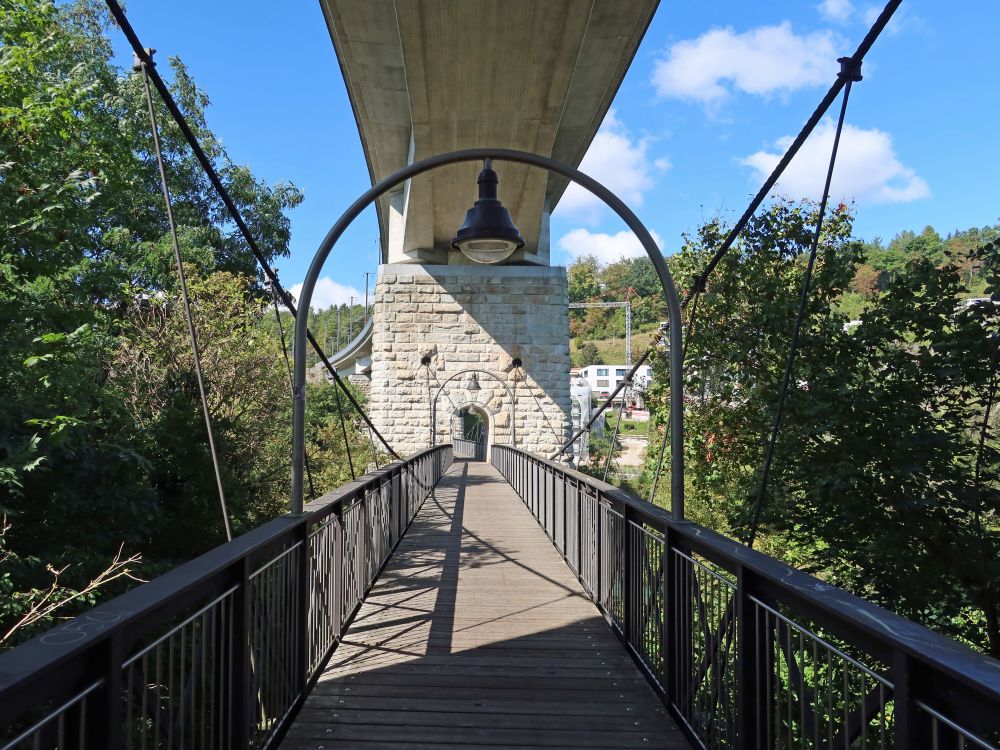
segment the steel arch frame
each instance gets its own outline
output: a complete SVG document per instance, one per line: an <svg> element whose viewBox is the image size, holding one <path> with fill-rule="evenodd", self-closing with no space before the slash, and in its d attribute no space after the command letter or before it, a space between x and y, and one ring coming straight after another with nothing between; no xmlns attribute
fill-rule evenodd
<svg viewBox="0 0 1000 750"><path fill-rule="evenodd" d="M637 238L653 264L664 292L670 324L669 329L670 412L669 421L671 448L671 512L676 521L684 519L683 349L680 300L673 278L659 249L646 227L623 201L604 185L576 169L546 156L518 150L493 148L475 148L448 152L416 161L380 180L351 204L326 235L315 253L305 278L299 298L299 306L308 309L324 264L338 240L362 211L384 194L410 178L446 165L488 159L525 164L558 174L584 187L600 199L620 217ZM305 396L307 316L297 316L295 325L294 358L291 512L302 513L305 451Z"/></svg>

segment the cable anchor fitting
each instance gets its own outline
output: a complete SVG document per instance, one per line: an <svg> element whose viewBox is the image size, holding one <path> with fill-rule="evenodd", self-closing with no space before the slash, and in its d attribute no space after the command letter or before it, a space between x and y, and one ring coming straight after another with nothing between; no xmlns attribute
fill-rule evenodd
<svg viewBox="0 0 1000 750"><path fill-rule="evenodd" d="M142 71L145 65L149 67L155 67L156 64L153 60L153 56L156 51L154 48L145 48L144 51L148 61L143 59L137 52L134 52L133 57L133 71L138 72Z"/></svg>
<svg viewBox="0 0 1000 750"><path fill-rule="evenodd" d="M847 81L856 82L863 80L861 73L862 61L853 57L839 57L838 62L842 65L838 77Z"/></svg>

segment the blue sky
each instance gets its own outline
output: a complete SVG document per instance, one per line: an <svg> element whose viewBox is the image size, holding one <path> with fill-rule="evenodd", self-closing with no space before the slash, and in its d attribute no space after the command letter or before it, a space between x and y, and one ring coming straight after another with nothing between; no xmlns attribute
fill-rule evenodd
<svg viewBox="0 0 1000 750"><path fill-rule="evenodd" d="M737 217L783 150L783 139L794 136L837 74L836 57L853 52L878 9L871 0L709 0L697 3L662 2L606 120L582 166L628 201L669 253L708 216ZM931 224L942 232L1000 222L1000 99L995 91L1000 57L991 41L1000 25L1000 4L994 0L905 0L896 20L865 61L864 80L853 89L833 196L855 201L857 236L869 239ZM314 250L333 221L370 183L351 109L318 2L130 0L128 16L145 44L158 48L158 59L179 55L212 101L207 120L233 157L268 181L291 180L305 192L305 202L292 212L292 255L279 263L280 276L288 287L300 282ZM586 251L608 260L639 250L614 217L578 192L568 192L552 221L553 263L565 264ZM328 302L364 290L364 272L375 270L378 229L372 213L355 224L324 269L325 285L319 290ZM814 196L821 188L833 127L828 122L793 164L780 190L794 197ZM124 40L112 35L126 62Z"/></svg>

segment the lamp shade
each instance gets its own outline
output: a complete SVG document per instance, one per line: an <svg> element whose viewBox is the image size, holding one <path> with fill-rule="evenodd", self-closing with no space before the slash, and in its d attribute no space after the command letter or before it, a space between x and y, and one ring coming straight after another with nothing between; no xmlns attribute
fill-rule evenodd
<svg viewBox="0 0 1000 750"><path fill-rule="evenodd" d="M472 392L481 390L481 387L478 381L477 373L472 373L466 386L466 390Z"/></svg>
<svg viewBox="0 0 1000 750"><path fill-rule="evenodd" d="M478 177L479 198L469 210L451 245L473 261L488 264L503 261L525 244L512 220L510 214L497 197L498 179L496 172L492 169L491 160L487 159Z"/></svg>

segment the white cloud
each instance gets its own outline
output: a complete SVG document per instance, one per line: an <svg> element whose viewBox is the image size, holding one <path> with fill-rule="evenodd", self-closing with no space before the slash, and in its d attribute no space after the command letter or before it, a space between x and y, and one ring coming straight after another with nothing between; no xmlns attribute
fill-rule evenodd
<svg viewBox="0 0 1000 750"><path fill-rule="evenodd" d="M865 25L872 26L879 17L883 9L882 7L875 5L866 8L863 12L863 18ZM894 24L891 20L890 25Z"/></svg>
<svg viewBox="0 0 1000 750"><path fill-rule="evenodd" d="M643 201L644 193L654 185L656 171L666 171L671 165L667 158L658 158L651 161L647 153L651 141L647 137L636 141L616 115L615 110L611 108L579 166L580 170L603 184L631 206L640 206ZM601 215L604 204L590 192L575 183L570 183L557 205L560 215L570 215L589 224L595 224Z"/></svg>
<svg viewBox="0 0 1000 750"><path fill-rule="evenodd" d="M666 57L655 64L651 81L660 96L690 100L708 105L718 104L729 98L734 91L758 95L780 94L832 82L839 68L836 60L842 44L836 34L824 31L801 36L794 33L790 23L784 22L779 25L761 27L737 34L731 27L714 29L695 39L678 42L672 46Z"/></svg>
<svg viewBox="0 0 1000 750"><path fill-rule="evenodd" d="M838 23L846 23L851 17L855 10L850 0L822 0L817 7L822 17L830 21Z"/></svg>
<svg viewBox="0 0 1000 750"><path fill-rule="evenodd" d="M575 260L580 257L593 255L603 264L616 262L624 258L642 257L647 254L631 230L624 230L612 235L604 233L594 233L584 228L577 228L570 231L559 240L559 247ZM661 236L651 230L651 236L659 248L663 243Z"/></svg>
<svg viewBox="0 0 1000 750"><path fill-rule="evenodd" d="M913 201L930 196L930 190L926 181L901 163L895 152L891 135L877 129L863 129L845 124L832 181L831 199L897 203ZM819 125L790 164L776 187L776 192L794 198L819 198L823 187L835 133L835 125L828 119ZM786 136L775 142L775 150L759 151L739 161L754 170L761 181L771 172L794 139Z"/></svg>
<svg viewBox="0 0 1000 750"><path fill-rule="evenodd" d="M311 309L323 309L342 304L349 304L352 296L355 304L364 304L364 293L351 286L342 285L334 281L329 277L320 277L315 287L311 302ZM290 292L297 302L303 286L301 282L291 287Z"/></svg>

